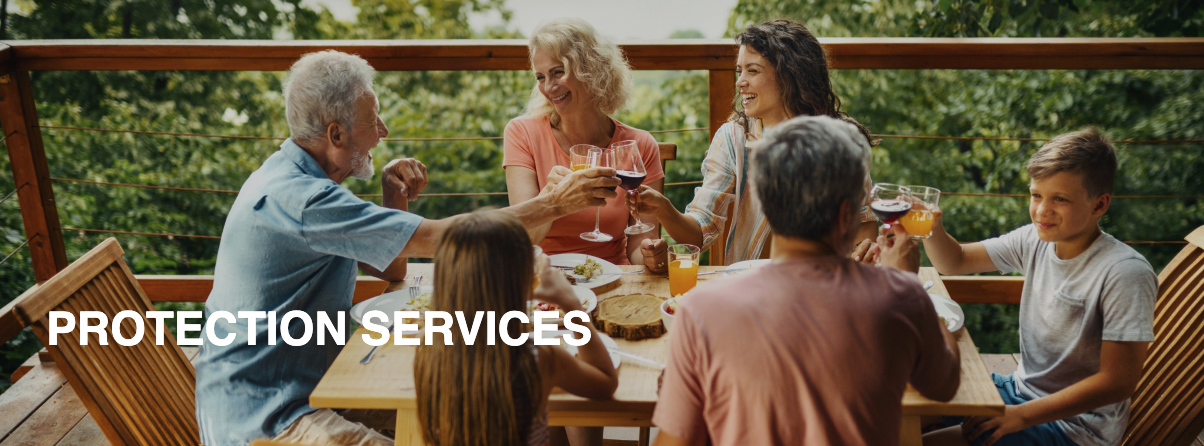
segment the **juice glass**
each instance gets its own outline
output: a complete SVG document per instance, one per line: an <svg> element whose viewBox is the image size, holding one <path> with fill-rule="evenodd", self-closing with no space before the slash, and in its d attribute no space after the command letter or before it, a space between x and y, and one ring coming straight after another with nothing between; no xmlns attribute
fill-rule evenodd
<svg viewBox="0 0 1204 446"><path fill-rule="evenodd" d="M940 192L937 188L925 186L907 186L911 191L913 205L908 213L899 219L899 222L911 236L915 240L922 240L930 237L935 219L935 212L938 208Z"/></svg>
<svg viewBox="0 0 1204 446"><path fill-rule="evenodd" d="M541 247L537 245L533 245L534 272L533 289L538 289L541 283L541 272L539 268L540 256L544 253Z"/></svg>
<svg viewBox="0 0 1204 446"><path fill-rule="evenodd" d="M696 286L698 274L700 249L696 246L685 244L679 244L670 247L668 252L670 263L668 268L670 285L670 294L675 297L687 292Z"/></svg>

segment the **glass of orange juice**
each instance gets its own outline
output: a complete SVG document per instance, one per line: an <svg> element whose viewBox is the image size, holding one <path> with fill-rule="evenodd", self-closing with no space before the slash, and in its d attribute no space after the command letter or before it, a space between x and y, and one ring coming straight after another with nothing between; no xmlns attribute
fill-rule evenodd
<svg viewBox="0 0 1204 446"><path fill-rule="evenodd" d="M533 289L537 289L541 283L541 272L539 268L540 256L544 253L541 247L537 245L533 245L534 272Z"/></svg>
<svg viewBox="0 0 1204 446"><path fill-rule="evenodd" d="M898 220L913 240L922 240L928 238L931 234L935 218L935 212L938 208L940 194L940 190L926 186L906 186L912 191L913 205L910 211Z"/></svg>
<svg viewBox="0 0 1204 446"><path fill-rule="evenodd" d="M696 286L698 274L700 249L695 245L679 244L669 247L668 252L670 262L669 266L670 294L675 297L687 292Z"/></svg>

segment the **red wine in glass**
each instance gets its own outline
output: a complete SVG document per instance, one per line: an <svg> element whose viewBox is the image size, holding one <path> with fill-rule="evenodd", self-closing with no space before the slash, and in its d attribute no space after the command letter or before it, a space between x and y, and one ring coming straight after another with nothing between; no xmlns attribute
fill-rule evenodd
<svg viewBox="0 0 1204 446"><path fill-rule="evenodd" d="M646 173L622 170L618 170L617 175L621 182L620 186L629 191L634 191L641 185L646 177Z"/></svg>
<svg viewBox="0 0 1204 446"><path fill-rule="evenodd" d="M897 220L908 213L912 206L910 202L902 200L876 200L871 203L870 207L873 212L881 222L890 225L896 224Z"/></svg>

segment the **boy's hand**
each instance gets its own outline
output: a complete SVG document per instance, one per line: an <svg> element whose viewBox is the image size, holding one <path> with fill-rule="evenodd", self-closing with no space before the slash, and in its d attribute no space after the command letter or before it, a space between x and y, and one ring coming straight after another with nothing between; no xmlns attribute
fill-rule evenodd
<svg viewBox="0 0 1204 446"><path fill-rule="evenodd" d="M880 251L879 257L881 265L895 268L904 271L918 273L920 266L920 260L919 245L913 241L901 225L895 224L889 229L884 229L878 239L877 244ZM888 238L888 234L894 236Z"/></svg>
<svg viewBox="0 0 1204 446"><path fill-rule="evenodd" d="M962 432L968 442L973 440L988 432L993 430L992 435L983 442L983 446L991 446L1005 435L1023 430L1029 427L1023 415L1025 411L1024 405L1006 405L1004 415L995 417L967 417L962 425Z"/></svg>

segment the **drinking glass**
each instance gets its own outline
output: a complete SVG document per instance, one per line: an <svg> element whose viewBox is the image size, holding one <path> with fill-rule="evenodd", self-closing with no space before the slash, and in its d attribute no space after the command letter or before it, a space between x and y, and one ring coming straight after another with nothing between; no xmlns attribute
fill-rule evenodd
<svg viewBox="0 0 1204 446"><path fill-rule="evenodd" d="M883 224L883 228L888 229L894 224L912 208L912 200L910 189L904 186L887 183L877 183L871 191L871 210Z"/></svg>
<svg viewBox="0 0 1204 446"><path fill-rule="evenodd" d="M679 244L667 248L670 262L669 267L670 292L671 296L676 297L689 291L696 286L698 274L700 249L695 245Z"/></svg>
<svg viewBox="0 0 1204 446"><path fill-rule="evenodd" d="M578 145L570 148L571 161L573 165L572 170L581 170L586 168L603 167L614 167L615 163L615 151L591 146L586 150L585 163L580 165L575 150L582 145ZM587 241L598 242L607 242L613 240L612 236L600 230L600 213L603 206L599 206L596 212L595 227L593 231L581 233L579 237Z"/></svg>
<svg viewBox="0 0 1204 446"><path fill-rule="evenodd" d="M912 196L912 207L906 215L898 220L910 235L913 240L922 240L930 237L935 219L935 212L939 207L940 190L926 186L904 186L909 189Z"/></svg>
<svg viewBox="0 0 1204 446"><path fill-rule="evenodd" d="M625 140L610 145L615 154L617 175L621 181L621 185L629 195L634 197L636 206L632 213L636 220L634 224L623 231L630 235L639 234L653 230L656 226L641 222L638 214L639 200L638 188L646 178L646 171L638 144L632 140Z"/></svg>
<svg viewBox="0 0 1204 446"><path fill-rule="evenodd" d="M538 289L541 283L541 274L542 272L539 267L540 256L544 253L541 247L537 245L533 245L534 262L534 271L533 290Z"/></svg>
<svg viewBox="0 0 1204 446"><path fill-rule="evenodd" d="M599 149L598 147L587 144L579 144L570 147L570 169L575 172L576 171L583 170L590 167L589 154L590 149Z"/></svg>

